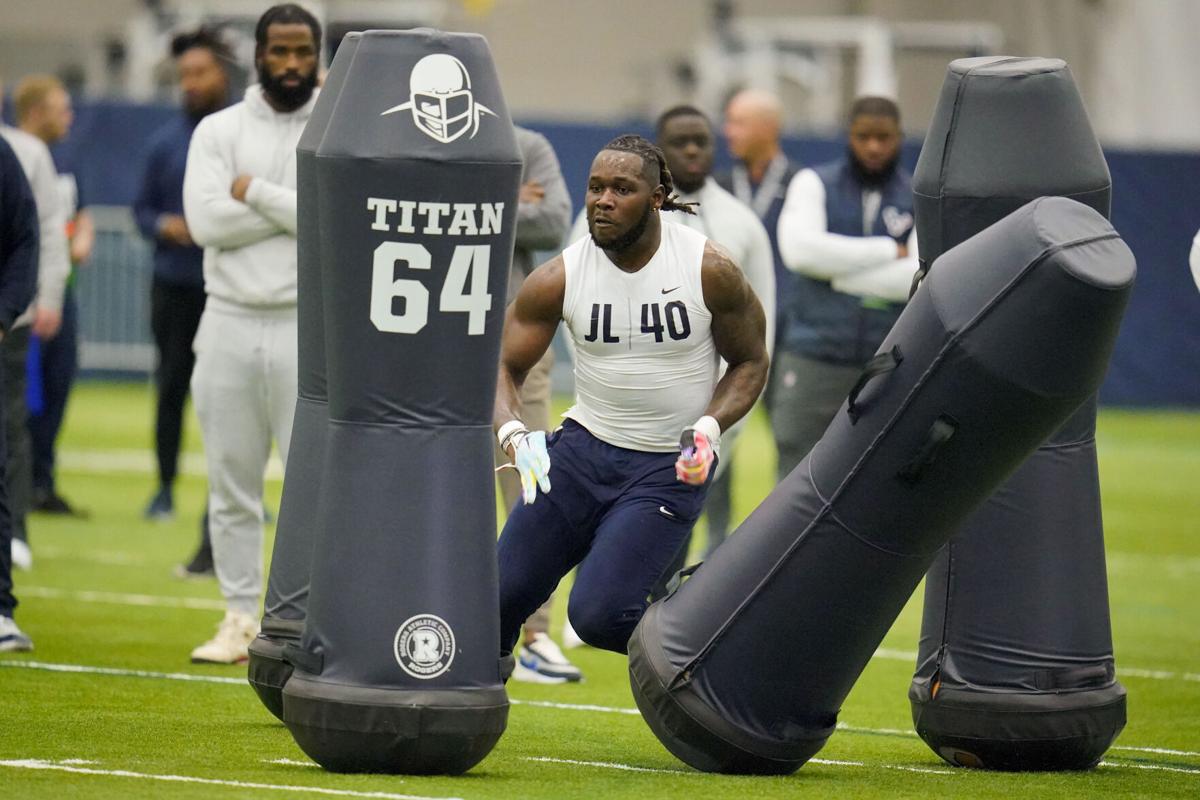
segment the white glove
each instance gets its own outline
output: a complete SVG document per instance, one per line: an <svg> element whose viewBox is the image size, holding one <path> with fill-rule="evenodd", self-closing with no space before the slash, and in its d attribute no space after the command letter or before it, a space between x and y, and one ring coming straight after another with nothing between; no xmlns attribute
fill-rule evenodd
<svg viewBox="0 0 1200 800"><path fill-rule="evenodd" d="M514 462L520 477L522 487L523 503L528 504L535 502L538 487L544 493L548 493L551 488L549 476L550 460L546 444L546 435L544 431L537 431L527 434L517 440L514 450Z"/></svg>
<svg viewBox="0 0 1200 800"><path fill-rule="evenodd" d="M519 420L511 420L503 425L496 434L501 447L506 452L512 447L513 463L498 468L513 468L517 470L521 480L523 503L529 504L535 501L538 487L546 494L551 490L549 476L550 460L546 444L546 435L544 431L529 432Z"/></svg>

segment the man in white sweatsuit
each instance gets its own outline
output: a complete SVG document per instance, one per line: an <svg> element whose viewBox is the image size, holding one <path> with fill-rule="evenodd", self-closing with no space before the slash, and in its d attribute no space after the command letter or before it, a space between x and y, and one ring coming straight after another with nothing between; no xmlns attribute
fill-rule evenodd
<svg viewBox="0 0 1200 800"><path fill-rule="evenodd" d="M196 356L191 388L204 439L209 475L209 515L215 571L228 609L215 637L192 651L192 662L235 663L247 660L247 646L257 633L263 566L263 477L273 440L286 464L297 390L296 263L296 145L314 104L321 30L318 21L300 6L285 3L266 10L256 28L256 66L260 83L247 89L244 101L207 117L195 129L188 154L183 194L186 221L194 241L204 247L204 273L207 301L193 345Z"/></svg>

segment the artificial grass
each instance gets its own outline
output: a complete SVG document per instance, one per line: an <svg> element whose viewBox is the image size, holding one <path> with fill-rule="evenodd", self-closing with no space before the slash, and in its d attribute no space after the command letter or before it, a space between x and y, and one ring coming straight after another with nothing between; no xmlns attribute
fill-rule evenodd
<svg viewBox="0 0 1200 800"><path fill-rule="evenodd" d="M2 762L86 760L67 767L291 787L316 787L347 793L471 798L824 797L1032 796L1189 797L1200 795L1200 632L1195 587L1200 574L1200 508L1192 490L1200 478L1200 414L1103 412L1099 432L1115 647L1119 674L1134 668L1161 674L1121 674L1129 695L1129 724L1103 766L1090 772L1065 774L996 774L949 768L912 734L906 695L920 621L920 590L915 594L846 702L840 718L844 726L814 760L792 776L776 778L713 776L692 771L664 750L633 709L623 657L588 649L570 651L587 676L582 685L546 686L509 683L512 707L507 731L491 755L464 777L337 776L318 769L274 760L308 760L242 681L245 668L190 665L187 653L210 635L221 614L215 581L181 582L170 571L193 548L203 504L204 477L185 473L177 488L177 519L169 523L145 522L140 512L153 490L150 394L145 386L86 383L77 388L61 443L60 492L92 513L89 520L31 516L35 570L16 575L20 623L35 638L35 653L3 656L0 661L79 665L229 678L231 683L187 682L162 678L66 673L0 666L0 787L8 797L304 797L293 790L27 769ZM756 414L747 428L735 462L735 519L747 514L773 484L773 455L764 418ZM268 482L268 507L278 508L280 484ZM185 446L196 454L200 444L193 424ZM559 592L555 623L561 622L566 593ZM705 531L700 526L693 551L702 549ZM144 460L113 456L143 450Z"/></svg>

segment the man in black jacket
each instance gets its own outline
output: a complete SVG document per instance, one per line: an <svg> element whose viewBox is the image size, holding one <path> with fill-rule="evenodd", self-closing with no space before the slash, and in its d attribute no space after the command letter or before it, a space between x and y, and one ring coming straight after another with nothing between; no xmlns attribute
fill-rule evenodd
<svg viewBox="0 0 1200 800"><path fill-rule="evenodd" d="M6 141L0 138L0 338L9 331L15 319L26 309L33 298L37 277L39 227L35 202L19 161ZM16 602L12 594L11 567L11 549L12 529L4 481L0 478L0 652L33 650L32 640L12 621ZM0 465L6 457L3 429L0 425ZM0 390L0 402L4 394Z"/></svg>

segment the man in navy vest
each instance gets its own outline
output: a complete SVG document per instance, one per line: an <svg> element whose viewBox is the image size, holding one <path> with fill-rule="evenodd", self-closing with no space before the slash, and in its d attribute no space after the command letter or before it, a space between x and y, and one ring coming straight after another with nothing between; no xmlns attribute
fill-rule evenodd
<svg viewBox="0 0 1200 800"><path fill-rule="evenodd" d="M849 117L848 153L836 161L798 172L790 183L778 225L778 245L784 264L797 276L788 299L785 328L781 331L771 394L771 420L779 456L777 474L781 480L804 458L832 420L862 370L899 316L917 268L911 177L898 163L902 139L898 106L888 98L866 96L854 100Z"/></svg>

